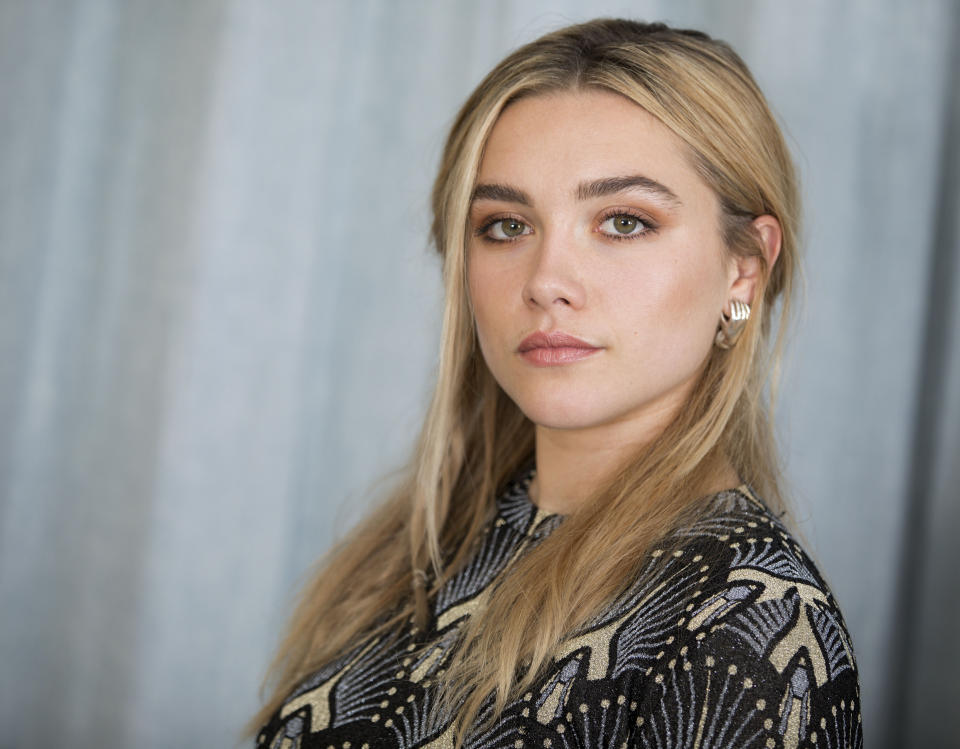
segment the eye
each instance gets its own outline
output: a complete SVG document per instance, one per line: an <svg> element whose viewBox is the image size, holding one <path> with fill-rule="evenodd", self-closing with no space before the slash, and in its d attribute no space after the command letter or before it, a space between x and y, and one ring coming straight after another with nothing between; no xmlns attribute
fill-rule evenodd
<svg viewBox="0 0 960 749"><path fill-rule="evenodd" d="M526 234L532 233L532 228L523 222L513 218L499 218L485 225L478 233L490 239L497 241L510 241Z"/></svg>
<svg viewBox="0 0 960 749"><path fill-rule="evenodd" d="M627 213L617 213L608 216L601 222L599 231L616 239L640 236L654 229L648 222L638 216Z"/></svg>

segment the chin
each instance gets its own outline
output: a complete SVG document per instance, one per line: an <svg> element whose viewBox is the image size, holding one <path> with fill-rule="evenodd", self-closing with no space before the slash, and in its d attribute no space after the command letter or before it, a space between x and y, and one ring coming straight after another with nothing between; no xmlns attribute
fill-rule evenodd
<svg viewBox="0 0 960 749"><path fill-rule="evenodd" d="M589 397L575 397L568 395L563 398L548 398L540 397L514 400L524 415L536 425L544 428L568 430L583 429L598 426L614 419L615 415L600 407L595 403L591 403Z"/></svg>

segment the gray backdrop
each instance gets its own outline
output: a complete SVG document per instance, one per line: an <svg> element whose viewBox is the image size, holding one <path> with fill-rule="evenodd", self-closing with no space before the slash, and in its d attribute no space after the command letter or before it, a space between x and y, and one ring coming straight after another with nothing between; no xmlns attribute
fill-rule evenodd
<svg viewBox="0 0 960 749"><path fill-rule="evenodd" d="M807 210L806 304L787 370L779 416L797 515L846 613L861 666L863 716L868 747L958 746L958 626L960 395L958 220L958 4L947 0L819 2L529 2L320 2L316 0L0 0L0 747L141 747L230 746L257 703L257 685L304 572L315 558L362 513L373 481L405 457L429 392L438 334L439 267L426 248L427 194L444 132L469 89L509 49L559 25L601 14L660 19L704 29L731 42L749 62L787 130L804 181Z"/></svg>

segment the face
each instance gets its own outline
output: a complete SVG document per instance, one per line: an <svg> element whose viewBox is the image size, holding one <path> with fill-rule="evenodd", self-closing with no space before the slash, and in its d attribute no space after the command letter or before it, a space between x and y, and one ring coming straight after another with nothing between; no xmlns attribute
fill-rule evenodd
<svg viewBox="0 0 960 749"><path fill-rule="evenodd" d="M664 426L689 394L710 353L718 321L738 277L737 266L722 246L719 200L694 170L684 144L645 110L625 98L609 92L581 91L537 96L516 101L501 114L487 142L470 211L467 268L469 289L481 351L491 372L507 394L538 427L571 431L620 424L641 436Z"/></svg>

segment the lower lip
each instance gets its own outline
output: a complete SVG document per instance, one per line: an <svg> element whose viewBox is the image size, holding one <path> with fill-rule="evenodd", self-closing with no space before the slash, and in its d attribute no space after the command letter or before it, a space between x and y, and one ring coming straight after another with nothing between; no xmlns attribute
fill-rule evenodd
<svg viewBox="0 0 960 749"><path fill-rule="evenodd" d="M533 365L542 367L563 365L587 358L603 350L599 348L559 347L554 348L542 347L521 352L520 356Z"/></svg>

